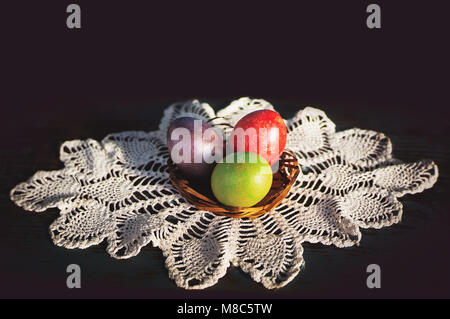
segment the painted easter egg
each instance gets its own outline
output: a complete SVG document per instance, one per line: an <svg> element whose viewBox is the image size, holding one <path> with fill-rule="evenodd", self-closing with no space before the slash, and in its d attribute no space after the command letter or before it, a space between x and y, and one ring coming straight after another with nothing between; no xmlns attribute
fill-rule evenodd
<svg viewBox="0 0 450 319"><path fill-rule="evenodd" d="M172 121L167 131L167 143L172 161L177 165L182 173L187 177L193 179L209 179L216 162L222 159L223 155L223 141L220 134L204 121L193 117L181 117Z"/></svg>
<svg viewBox="0 0 450 319"><path fill-rule="evenodd" d="M283 119L277 112L270 110L257 110L246 115L237 122L230 136L228 143L231 148L235 151L243 151L256 153L265 158L270 165L272 165L277 162L286 145L287 130Z"/></svg>
<svg viewBox="0 0 450 319"><path fill-rule="evenodd" d="M255 205L265 197L271 188L273 177L271 167L265 159L257 154L248 152L238 152L227 155L222 163L218 163L214 169L211 178L211 186L213 193L218 201L224 205L238 207L250 207Z"/></svg>

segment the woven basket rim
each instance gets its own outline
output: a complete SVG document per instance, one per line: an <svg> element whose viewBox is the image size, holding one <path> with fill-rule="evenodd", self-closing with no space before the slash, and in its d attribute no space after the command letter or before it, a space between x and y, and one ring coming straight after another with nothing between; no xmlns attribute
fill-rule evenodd
<svg viewBox="0 0 450 319"><path fill-rule="evenodd" d="M224 205L218 202L215 198L201 193L192 187L188 179L186 179L169 157L168 165L170 176L170 180L174 187L178 190L185 200L200 210L205 210L220 216L226 216L234 218L245 218L243 217L255 218L271 211L282 202L297 179L300 172L300 167L297 159L294 153L290 149L285 149L280 156L278 171L273 176L273 180L271 189L264 199L252 207L233 207Z"/></svg>

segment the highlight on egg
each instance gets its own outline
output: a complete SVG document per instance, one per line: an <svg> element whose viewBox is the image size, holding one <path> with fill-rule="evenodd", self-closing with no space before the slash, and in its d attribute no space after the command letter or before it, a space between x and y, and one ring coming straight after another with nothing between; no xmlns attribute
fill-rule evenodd
<svg viewBox="0 0 450 319"><path fill-rule="evenodd" d="M277 162L286 145L287 135L287 130L283 118L277 112L270 110L259 110L250 113L241 118L236 124L228 140L228 148L236 152L243 151L256 153L265 158L270 166Z"/></svg>
<svg viewBox="0 0 450 319"><path fill-rule="evenodd" d="M222 163L218 163L214 169L211 178L211 187L214 195L219 202L227 206L242 207L249 207L253 206L262 200L267 195L271 188L273 177L271 168L268 162L258 154L249 152L235 152L237 153L228 154L224 159Z"/></svg>
<svg viewBox="0 0 450 319"><path fill-rule="evenodd" d="M209 179L211 173L216 162L222 161L223 155L224 143L221 134L210 125L202 120L192 117L180 117L172 121L167 131L167 143L170 155L172 160L186 177L193 179Z"/></svg>

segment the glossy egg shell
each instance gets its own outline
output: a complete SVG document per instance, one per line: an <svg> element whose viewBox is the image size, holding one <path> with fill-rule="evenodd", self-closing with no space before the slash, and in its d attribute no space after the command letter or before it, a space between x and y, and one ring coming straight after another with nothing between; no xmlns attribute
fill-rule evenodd
<svg viewBox="0 0 450 319"><path fill-rule="evenodd" d="M271 110L257 110L246 115L237 122L230 137L234 143L232 143L229 139L228 144L234 146L233 151L238 151L255 152L264 157L270 165L272 165L277 162L286 145L287 131L283 118L276 112ZM249 137L244 139L238 139L239 129L241 129L245 131L250 128L254 128L250 131ZM256 143L251 142L256 140ZM278 129L278 133L275 129Z"/></svg>
<svg viewBox="0 0 450 319"><path fill-rule="evenodd" d="M259 155L246 152L237 152L226 156L223 163L217 164L213 171L211 178L211 187L215 197L221 203L228 206L241 207L250 207L255 205L265 197L271 188L273 176L271 168L267 161ZM256 163L253 162L252 159L256 159Z"/></svg>
<svg viewBox="0 0 450 319"><path fill-rule="evenodd" d="M204 138L203 134L208 129L212 128L209 124L197 118L191 117L181 117L172 121L167 131L167 144L172 160L179 168L182 173L187 177L191 179L209 179L215 164L205 160L211 156L212 148L217 147L223 153L223 141L220 135L216 134L213 138L208 139ZM178 149L181 147L188 150L189 155L186 156L188 160L176 160L173 150L178 143L183 143L178 145ZM190 139L183 139L180 137L176 137L172 138L172 132L178 128L183 128L190 132ZM197 129L201 130L201 134L195 134L195 121L197 121ZM200 157L201 161L197 162L193 159Z"/></svg>

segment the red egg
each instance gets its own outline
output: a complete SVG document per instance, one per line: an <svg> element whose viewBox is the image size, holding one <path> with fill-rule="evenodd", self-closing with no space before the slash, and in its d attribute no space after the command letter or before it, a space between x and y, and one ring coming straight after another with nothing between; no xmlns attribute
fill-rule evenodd
<svg viewBox="0 0 450 319"><path fill-rule="evenodd" d="M235 126L228 142L231 147L236 151L243 151L256 153L265 158L270 165L272 165L277 162L286 145L287 130L283 119L277 112L270 110L259 110L248 114L239 120Z"/></svg>

